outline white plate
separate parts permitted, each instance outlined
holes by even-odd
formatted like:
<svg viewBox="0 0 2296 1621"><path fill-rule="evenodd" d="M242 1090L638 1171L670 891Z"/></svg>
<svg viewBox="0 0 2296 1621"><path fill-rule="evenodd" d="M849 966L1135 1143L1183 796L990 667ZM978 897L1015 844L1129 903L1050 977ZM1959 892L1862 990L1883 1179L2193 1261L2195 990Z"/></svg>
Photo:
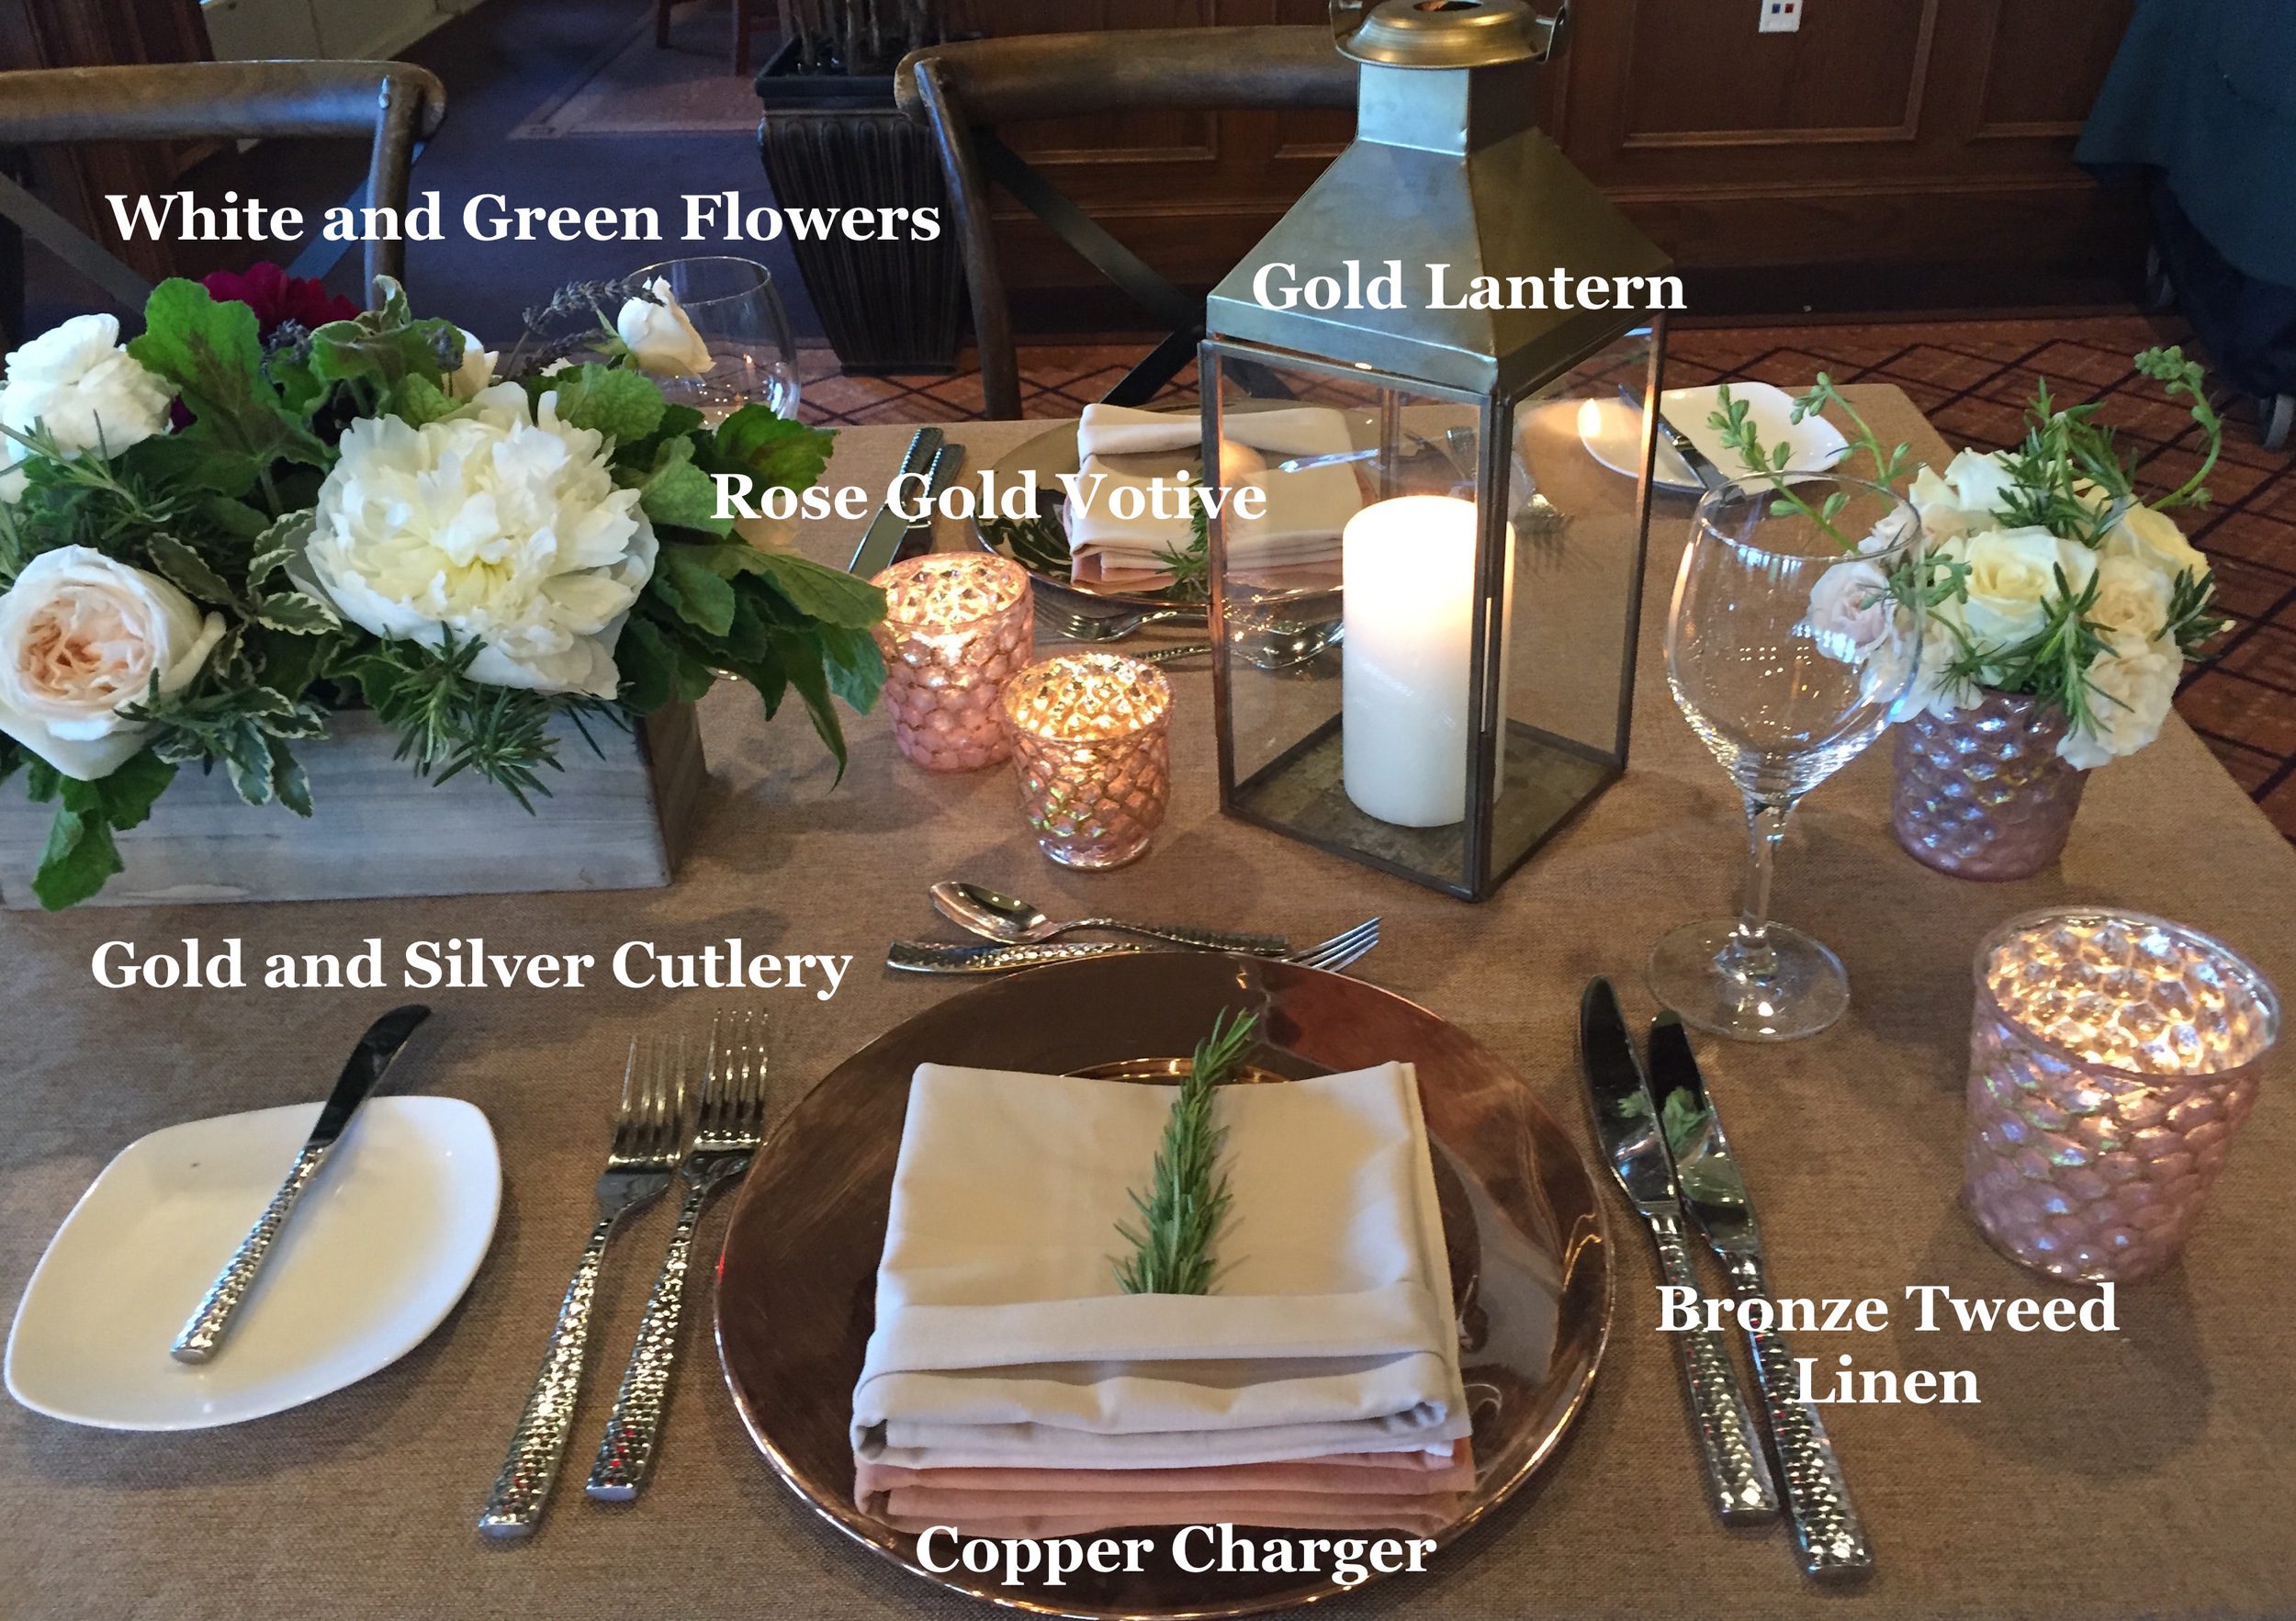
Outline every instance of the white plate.
<svg viewBox="0 0 2296 1621"><path fill-rule="evenodd" d="M244 1422L306 1402L361 1379L406 1354L434 1329L465 1291L490 1244L500 1203L501 1165L483 1112L462 1099L395 1095L368 1099L292 1215L216 1359L198 1368L174 1362L168 1347L278 1186L317 1120L321 1104L292 1105L170 1126L131 1143L107 1166L67 1217L34 1272L8 1338L6 1387L24 1406L67 1422L125 1430L188 1430Z"/></svg>
<svg viewBox="0 0 2296 1621"><path fill-rule="evenodd" d="M1754 380L1731 382L1732 398L1745 402L1762 445L1773 445L1783 440L1794 446L1789 470L1821 471L1834 467L1847 452L1847 443L1840 432L1822 417L1810 417L1797 424L1790 422L1793 398L1773 385ZM1642 428L1641 412L1619 399L1593 399L1581 405L1578 423L1581 438L1591 456L1603 466L1630 478L1638 474ZM1719 386L1663 390L1660 397L1664 417L1728 477L1738 478L1746 470L1738 456L1726 449L1706 419L1717 408ZM1660 489L1698 495L1704 489L1679 453L1662 440L1657 445L1653 478Z"/></svg>

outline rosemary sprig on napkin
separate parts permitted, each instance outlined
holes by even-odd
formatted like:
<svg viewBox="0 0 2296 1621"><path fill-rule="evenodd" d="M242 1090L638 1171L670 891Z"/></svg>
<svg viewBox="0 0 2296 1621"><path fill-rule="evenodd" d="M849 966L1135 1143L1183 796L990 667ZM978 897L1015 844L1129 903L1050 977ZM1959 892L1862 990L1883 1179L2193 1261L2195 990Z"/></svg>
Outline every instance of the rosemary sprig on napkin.
<svg viewBox="0 0 2296 1621"><path fill-rule="evenodd" d="M1193 1054L1190 1073L1178 1088L1154 1162L1149 1190L1130 1195L1139 1216L1138 1227L1120 1222L1118 1232L1133 1252L1114 1263L1116 1279L1125 1293L1209 1294L1213 1272L1211 1249L1231 1203L1227 1179L1218 1165L1227 1131L1213 1117L1216 1087L1232 1076L1255 1039L1257 1015L1221 1014Z"/></svg>

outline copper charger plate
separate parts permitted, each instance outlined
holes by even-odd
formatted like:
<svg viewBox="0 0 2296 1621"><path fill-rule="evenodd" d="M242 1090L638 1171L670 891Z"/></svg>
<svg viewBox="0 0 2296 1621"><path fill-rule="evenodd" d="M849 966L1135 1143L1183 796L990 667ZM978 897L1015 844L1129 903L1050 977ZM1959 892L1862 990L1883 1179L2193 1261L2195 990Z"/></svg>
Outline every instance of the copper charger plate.
<svg viewBox="0 0 2296 1621"><path fill-rule="evenodd" d="M1260 1009L1264 1079L1304 1078L1400 1059L1415 1064L1435 1159L1478 1473L1466 1510L1437 1539L1447 1544L1509 1498L1555 1450L1589 1390L1607 1335L1612 1288L1596 1179L1576 1144L1497 1056L1461 1031L1402 998L1346 976L1252 958L1157 952L1041 967L960 993L870 1044L823 1078L772 1134L740 1187L720 1262L715 1311L721 1361L742 1419L774 1469L831 1525L882 1556L941 1586L1013 1609L1086 1618L1233 1616L1304 1604L1344 1591L1329 1574L1193 1574L1165 1559L1170 1537L1155 1533L1156 1552L1141 1573L1075 1574L1060 1588L1002 1586L985 1575L926 1570L911 1536L888 1529L853 1505L850 1403L873 1321L874 1288L910 1077L920 1062L1136 1079L1169 1074L1226 1007ZM1239 1526L1238 1535L1260 1539L1283 1533Z"/></svg>

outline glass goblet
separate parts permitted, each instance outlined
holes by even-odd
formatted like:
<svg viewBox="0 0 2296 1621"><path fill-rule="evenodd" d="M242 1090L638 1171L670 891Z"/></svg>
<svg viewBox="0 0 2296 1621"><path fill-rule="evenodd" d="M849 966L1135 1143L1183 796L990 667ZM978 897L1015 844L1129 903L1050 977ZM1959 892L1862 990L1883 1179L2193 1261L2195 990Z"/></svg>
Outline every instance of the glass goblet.
<svg viewBox="0 0 2296 1621"><path fill-rule="evenodd" d="M712 424L750 400L764 404L779 417L795 418L800 390L796 347L789 320L770 269L754 261L727 254L670 260L644 267L625 279L624 285L634 294L665 280L711 355L711 368L698 376L659 378L666 400L697 408Z"/></svg>
<svg viewBox="0 0 2296 1621"><path fill-rule="evenodd" d="M1788 1040L1820 1032L1848 1007L1848 977L1838 957L1815 938L1769 919L1773 854L1797 801L1875 741L1917 673L1925 614L1892 589L1923 569L1919 522L1906 501L1879 486L1836 475L1787 474L1787 493L1759 478L1712 489L1699 502L1673 593L1667 633L1667 676L1677 704L1743 794L1750 835L1750 864L1740 917L1683 925L1660 939L1646 971L1652 995L1692 1025L1741 1040Z"/></svg>

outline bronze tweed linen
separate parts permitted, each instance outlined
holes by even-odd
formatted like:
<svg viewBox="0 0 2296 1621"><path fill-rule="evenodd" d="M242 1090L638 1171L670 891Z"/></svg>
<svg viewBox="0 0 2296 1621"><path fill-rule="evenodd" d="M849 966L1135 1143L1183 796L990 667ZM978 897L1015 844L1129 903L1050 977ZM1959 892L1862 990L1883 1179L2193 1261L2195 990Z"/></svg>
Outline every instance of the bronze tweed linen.
<svg viewBox="0 0 2296 1621"><path fill-rule="evenodd" d="M357 1030L400 992L99 992L87 965L102 940L242 937L258 955L483 934L491 951L610 951L625 939L691 950L737 934L752 951L852 952L856 962L833 1002L786 993L426 992L438 1013L392 1081L480 1103L501 1139L508 1190L495 1248L460 1310L407 1359L333 1398L251 1425L175 1437L76 1430L0 1402L0 1616L32 1621L603 1615L892 1617L981 1612L872 1558L816 1521L755 1453L715 1373L705 1310L692 1311L658 1478L636 1509L600 1509L579 1493L671 1215L658 1206L633 1227L609 1266L583 1410L551 1515L530 1545L485 1546L472 1529L584 1233L622 1048L639 1021L760 1003L772 1009L774 1098L783 1107L834 1062L951 988L881 967L887 940L937 933L923 885L963 874L1074 917L1090 911L1326 935L1376 909L1387 940L1357 972L1435 1010L1503 1053L1566 1123L1583 1119L1572 1044L1581 982L1606 972L1641 1018L1640 962L1664 928L1733 906L1742 829L1735 794L1673 709L1657 650L1687 503L1670 499L1654 520L1633 764L1626 779L1481 908L1436 896L1216 815L1208 676L1178 670L1172 815L1147 859L1112 875L1064 872L1036 853L1007 771L933 778L901 761L882 716L856 723L854 761L841 787L797 715L765 728L746 689L721 688L702 709L713 774L698 846L672 887L650 893L1 916L0 1301L14 1302L52 1230L102 1164L133 1137L174 1120L321 1097ZM2296 1339L2285 1290L2296 1220L2296 1109L2288 1072L2268 1083L2180 1268L2121 1294L2118 1334L1914 1334L1903 1288L1930 1282L1984 1297L2054 1291L1994 1255L1957 1208L1972 950L2010 912L2077 897L2156 910L2223 935L2296 994L2296 855L2175 718L2154 749L2098 773L2061 866L1998 887L1944 878L1902 854L1887 831L1885 746L1813 795L1783 858L1777 911L1839 949L1856 986L1849 1019L1824 1037L1780 1049L1700 1043L1764 1220L1782 1290L1893 1300L1886 1334L1799 1336L1801 1355L1879 1368L1974 1368L1981 1406L1833 1407L1827 1415L1877 1548L1879 1574L1857 1593L1818 1592L1796 1573L1783 1530L1725 1535L1705 1512L1670 1351L1657 1335L1648 1246L1615 1204L1619 1295L1612 1341L1589 1404L1561 1454L1510 1507L1415 1576L1391 1577L1319 1613L1464 1617L2287 1615L2296 1608ZM882 488L908 430L845 429L830 478ZM1858 390L1881 436L1938 461L1944 448L1895 388ZM976 469L1044 424L960 427ZM849 557L859 524L823 526L802 542L824 559Z"/></svg>

